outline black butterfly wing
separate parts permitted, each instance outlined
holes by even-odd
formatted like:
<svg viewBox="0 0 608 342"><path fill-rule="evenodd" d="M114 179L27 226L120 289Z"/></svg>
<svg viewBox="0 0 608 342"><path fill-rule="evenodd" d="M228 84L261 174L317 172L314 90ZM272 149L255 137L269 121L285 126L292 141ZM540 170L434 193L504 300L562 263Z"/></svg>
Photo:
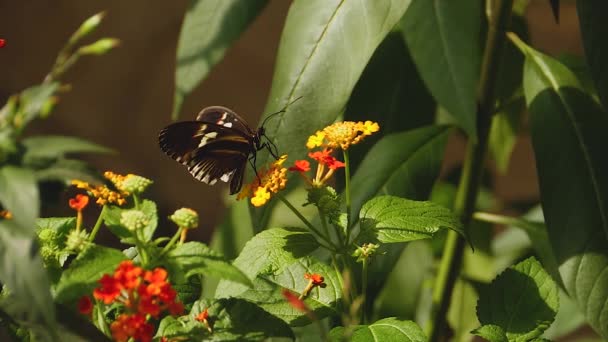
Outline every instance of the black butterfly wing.
<svg viewBox="0 0 608 342"><path fill-rule="evenodd" d="M218 125L239 130L251 135L255 133L245 120L236 113L228 108L220 106L211 106L205 108L197 115L196 120L208 123L212 123Z"/></svg>
<svg viewBox="0 0 608 342"><path fill-rule="evenodd" d="M159 144L162 150L169 156L180 163L187 166L189 171L197 180L213 185L219 180L230 183L230 190L231 194L238 192L241 187L248 156L252 151L252 136L247 133L237 129L223 126L208 122L196 121L186 121L172 124L163 129L159 135Z"/></svg>

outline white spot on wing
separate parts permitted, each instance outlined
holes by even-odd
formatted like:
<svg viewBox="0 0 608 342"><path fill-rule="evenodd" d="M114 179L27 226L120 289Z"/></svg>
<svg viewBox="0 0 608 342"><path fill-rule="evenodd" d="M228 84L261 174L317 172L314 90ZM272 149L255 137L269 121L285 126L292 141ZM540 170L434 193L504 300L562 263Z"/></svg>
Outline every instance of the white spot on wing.
<svg viewBox="0 0 608 342"><path fill-rule="evenodd" d="M209 140L216 138L218 133L216 132L207 132L202 138L198 146L200 148L204 146L208 143Z"/></svg>
<svg viewBox="0 0 608 342"><path fill-rule="evenodd" d="M206 174L202 179L201 181L205 183L209 184L209 178L210 178L209 174Z"/></svg>
<svg viewBox="0 0 608 342"><path fill-rule="evenodd" d="M226 127L230 128L232 127L232 123L230 122L226 122L228 123L224 123L223 126Z"/></svg>
<svg viewBox="0 0 608 342"><path fill-rule="evenodd" d="M230 180L230 176L234 173L234 169L233 171L231 171L222 175L220 178L220 180L224 182L228 182Z"/></svg>
<svg viewBox="0 0 608 342"><path fill-rule="evenodd" d="M208 184L210 185L214 185L217 181L217 179L215 179L211 180Z"/></svg>

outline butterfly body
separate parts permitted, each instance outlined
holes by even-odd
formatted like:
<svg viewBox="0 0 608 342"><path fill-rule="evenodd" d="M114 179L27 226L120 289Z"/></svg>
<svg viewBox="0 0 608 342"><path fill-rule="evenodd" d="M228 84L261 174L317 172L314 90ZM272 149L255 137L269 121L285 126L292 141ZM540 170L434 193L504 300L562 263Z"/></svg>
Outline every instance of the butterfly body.
<svg viewBox="0 0 608 342"><path fill-rule="evenodd" d="M241 188L247 162L251 161L255 170L255 160L257 152L267 146L271 154L275 155L271 149L269 142L262 142L265 132L263 126L255 130L250 127L245 120L233 111L227 108L219 106L212 106L204 109L199 113L195 121L186 121L174 123L164 128L159 135L159 145L166 154L178 162L186 166L194 178L210 185L214 185L219 180L230 184L230 194L237 193Z"/></svg>

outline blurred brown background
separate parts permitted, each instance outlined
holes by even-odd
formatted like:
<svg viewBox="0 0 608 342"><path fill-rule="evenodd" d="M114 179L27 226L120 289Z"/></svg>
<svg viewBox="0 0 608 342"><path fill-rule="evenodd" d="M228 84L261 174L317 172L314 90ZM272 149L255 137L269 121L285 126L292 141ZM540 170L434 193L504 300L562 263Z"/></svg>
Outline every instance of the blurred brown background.
<svg viewBox="0 0 608 342"><path fill-rule="evenodd" d="M227 190L221 187L209 187L194 180L185 169L162 154L157 146L157 132L169 122L172 105L176 46L182 20L189 1L109 0L72 1L64 0L2 0L0 4L0 38L6 39L8 45L0 51L0 102L4 102L9 95L41 81L49 70L59 50L83 20L100 11L107 11L107 15L99 30L87 42L103 37L115 37L121 40L121 46L103 57L85 57L62 79L73 86L72 91L64 95L52 116L33 125L28 133L76 135L115 149L120 155L89 158L99 170L141 174L154 180L155 184L148 196L158 201L163 216L182 206L195 208L202 216L198 239L207 240L215 224L221 220L223 211L222 196ZM221 104L232 108L254 124L265 104L270 85L278 42L290 0L271 0L265 10L227 53L225 59L215 67L209 76L184 103L182 118L192 118L202 107ZM532 0L526 15L530 29L532 44L540 50L554 55L566 52L580 55L582 51L574 1L562 1L560 24L555 23L547 0ZM525 136L517 143L508 174L495 176L495 186L499 196L506 200L526 200L536 198L538 192L530 140ZM447 153L446 167L457 162L462 154L463 142L453 138Z"/></svg>

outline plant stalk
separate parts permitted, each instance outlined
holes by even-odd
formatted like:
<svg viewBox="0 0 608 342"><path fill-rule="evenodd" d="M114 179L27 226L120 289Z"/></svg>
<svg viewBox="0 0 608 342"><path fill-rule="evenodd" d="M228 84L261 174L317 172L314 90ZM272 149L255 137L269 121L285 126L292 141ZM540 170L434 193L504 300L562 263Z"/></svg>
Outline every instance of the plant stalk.
<svg viewBox="0 0 608 342"><path fill-rule="evenodd" d="M485 49L482 64L478 91L477 126L477 141L469 138L463 169L454 204L454 211L460 218L465 228L468 229L474 211L483 172L491 123L495 105L495 91L500 62L505 44L507 27L510 22L513 0L495 0L493 10L489 19ZM457 278L460 272L465 246L465 240L453 231L449 231L445 249L441 261L433 293L433 313L427 331L431 341L440 341L445 331L447 312Z"/></svg>
<svg viewBox="0 0 608 342"><path fill-rule="evenodd" d="M344 243L346 248L350 242L350 238L351 222L353 221L351 217L351 200L350 177L350 168L349 155L347 150L343 150L343 155L345 167L345 191L346 213L347 217L346 234L346 238Z"/></svg>
<svg viewBox="0 0 608 342"><path fill-rule="evenodd" d="M103 221L103 218L106 211L107 206L105 205L104 205L93 228L89 237L89 242L93 242L100 228Z"/></svg>

